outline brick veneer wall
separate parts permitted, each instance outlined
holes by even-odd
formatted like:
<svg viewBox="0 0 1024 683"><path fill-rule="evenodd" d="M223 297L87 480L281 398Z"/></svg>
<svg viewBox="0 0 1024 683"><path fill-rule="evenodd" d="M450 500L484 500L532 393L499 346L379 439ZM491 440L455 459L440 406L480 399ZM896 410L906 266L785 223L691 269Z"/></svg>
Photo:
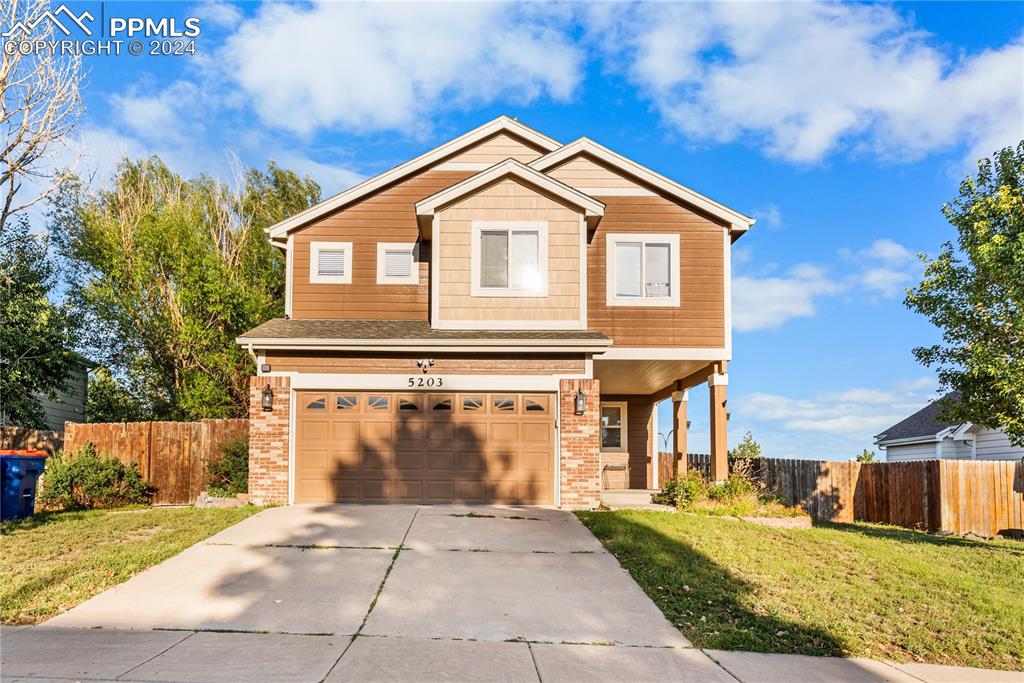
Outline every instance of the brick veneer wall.
<svg viewBox="0 0 1024 683"><path fill-rule="evenodd" d="M598 380L561 380L559 392L560 450L560 468L561 506L568 508L592 508L600 504L600 393ZM575 399L578 388L586 393L586 409L583 415L575 415Z"/></svg>
<svg viewBox="0 0 1024 683"><path fill-rule="evenodd" d="M289 486L288 457L290 402L290 377L252 377L250 381L249 430L249 494L256 504L287 503ZM274 395L272 411L263 411L261 404L262 390L269 383Z"/></svg>

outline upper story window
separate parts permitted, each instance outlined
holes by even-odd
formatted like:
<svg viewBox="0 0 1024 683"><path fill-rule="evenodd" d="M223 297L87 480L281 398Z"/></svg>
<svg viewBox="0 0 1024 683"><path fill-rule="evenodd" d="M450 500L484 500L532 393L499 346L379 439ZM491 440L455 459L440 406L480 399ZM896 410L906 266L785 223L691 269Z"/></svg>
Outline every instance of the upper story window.
<svg viewBox="0 0 1024 683"><path fill-rule="evenodd" d="M650 233L642 234L617 233L607 235L607 306L679 306L679 235Z"/></svg>
<svg viewBox="0 0 1024 683"><path fill-rule="evenodd" d="M418 255L418 246L414 243L377 243L377 284L418 284L419 280Z"/></svg>
<svg viewBox="0 0 1024 683"><path fill-rule="evenodd" d="M548 229L547 223L542 221L509 221L503 222L477 221L472 224L472 252L471 296L547 297Z"/></svg>
<svg viewBox="0 0 1024 683"><path fill-rule="evenodd" d="M310 246L310 283L350 284L352 276L352 242L312 242Z"/></svg>

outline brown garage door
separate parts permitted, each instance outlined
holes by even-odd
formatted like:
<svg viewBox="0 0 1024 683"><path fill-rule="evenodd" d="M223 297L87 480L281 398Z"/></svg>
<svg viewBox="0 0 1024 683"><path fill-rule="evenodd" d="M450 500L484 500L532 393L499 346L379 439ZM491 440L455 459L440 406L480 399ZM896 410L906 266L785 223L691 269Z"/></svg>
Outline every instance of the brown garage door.
<svg viewBox="0 0 1024 683"><path fill-rule="evenodd" d="M555 399L553 394L342 392L297 391L295 467L297 502L517 503L522 504L553 504L553 452Z"/></svg>

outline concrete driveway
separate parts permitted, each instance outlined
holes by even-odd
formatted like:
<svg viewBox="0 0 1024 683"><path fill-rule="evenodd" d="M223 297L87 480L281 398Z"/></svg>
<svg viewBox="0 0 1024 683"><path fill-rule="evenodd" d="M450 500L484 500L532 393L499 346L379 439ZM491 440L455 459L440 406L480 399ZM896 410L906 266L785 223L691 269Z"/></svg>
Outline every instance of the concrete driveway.
<svg viewBox="0 0 1024 683"><path fill-rule="evenodd" d="M149 681L245 681L452 680L525 681L624 680L737 681L707 654L692 648L613 558L572 514L544 508L376 506L293 506L266 510L36 628L3 630L0 668L4 681L38 678ZM882 663L831 660L840 681L916 680ZM764 680L765 664L757 662L741 680ZM743 659L730 666L742 671Z"/></svg>

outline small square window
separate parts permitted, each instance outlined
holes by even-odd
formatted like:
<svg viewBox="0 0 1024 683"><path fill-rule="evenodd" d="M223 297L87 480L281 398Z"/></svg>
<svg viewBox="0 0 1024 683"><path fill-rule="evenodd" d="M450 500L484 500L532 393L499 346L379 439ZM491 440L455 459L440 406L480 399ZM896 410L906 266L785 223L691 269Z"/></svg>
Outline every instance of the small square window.
<svg viewBox="0 0 1024 683"><path fill-rule="evenodd" d="M546 297L548 292L548 227L545 221L474 221L472 225L471 264L472 273L471 295L479 297Z"/></svg>
<svg viewBox="0 0 1024 683"><path fill-rule="evenodd" d="M608 234L607 239L607 306L679 306L680 297L679 288L679 235L672 233L660 234L656 233L638 234Z"/></svg>
<svg viewBox="0 0 1024 683"><path fill-rule="evenodd" d="M545 397L541 397L528 397L524 400L526 412L546 412L548 409L548 399Z"/></svg>
<svg viewBox="0 0 1024 683"><path fill-rule="evenodd" d="M310 273L309 278L311 283L326 284L350 284L352 280L352 242L311 242L310 247Z"/></svg>
<svg viewBox="0 0 1024 683"><path fill-rule="evenodd" d="M484 401L483 397L473 396L469 396L462 399L462 410L467 412L484 411Z"/></svg>
<svg viewBox="0 0 1024 683"><path fill-rule="evenodd" d="M414 243L377 243L377 284L418 284L419 280L418 253L418 246Z"/></svg>
<svg viewBox="0 0 1024 683"><path fill-rule="evenodd" d="M399 408L400 411L420 411L420 407L419 403L413 400L412 399L400 399Z"/></svg>
<svg viewBox="0 0 1024 683"><path fill-rule="evenodd" d="M313 410L317 411L326 409L326 397L319 397L310 401L306 406L306 410Z"/></svg>
<svg viewBox="0 0 1024 683"><path fill-rule="evenodd" d="M390 410L390 397L381 395L372 395L367 397L367 404L370 410L385 411Z"/></svg>
<svg viewBox="0 0 1024 683"><path fill-rule="evenodd" d="M452 409L452 399L447 398L443 399L437 400L433 403L432 408L433 411L444 412L450 412Z"/></svg>

